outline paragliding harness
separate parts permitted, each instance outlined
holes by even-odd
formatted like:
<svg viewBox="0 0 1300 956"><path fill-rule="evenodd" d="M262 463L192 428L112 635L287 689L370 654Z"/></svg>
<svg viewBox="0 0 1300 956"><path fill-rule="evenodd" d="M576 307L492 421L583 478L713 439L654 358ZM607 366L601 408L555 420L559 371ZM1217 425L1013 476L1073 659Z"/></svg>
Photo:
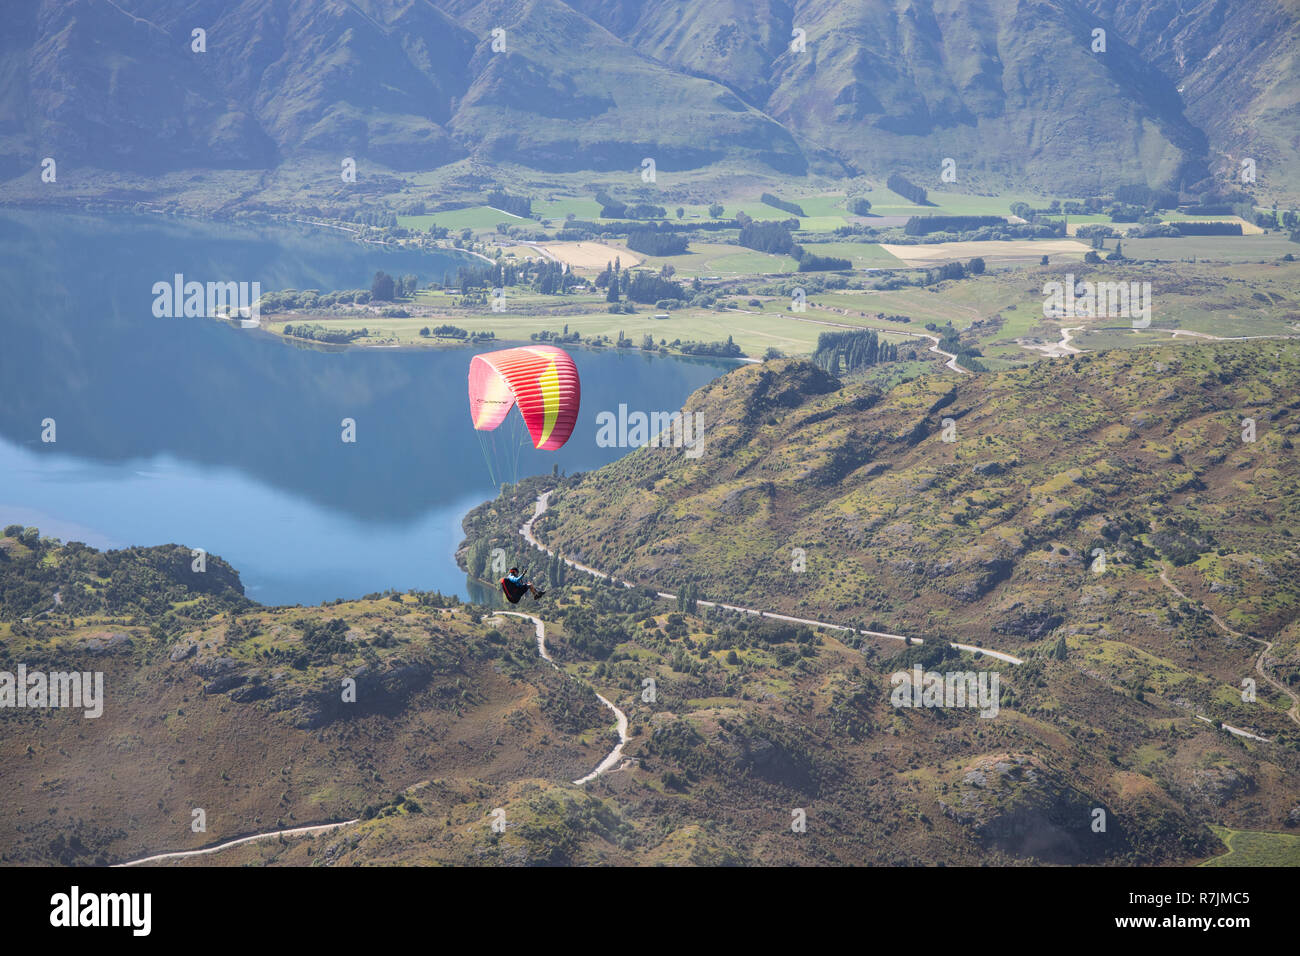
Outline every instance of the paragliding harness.
<svg viewBox="0 0 1300 956"><path fill-rule="evenodd" d="M517 604L528 591L526 586L513 583L507 577L503 577L500 582L503 591L508 601L512 604Z"/></svg>

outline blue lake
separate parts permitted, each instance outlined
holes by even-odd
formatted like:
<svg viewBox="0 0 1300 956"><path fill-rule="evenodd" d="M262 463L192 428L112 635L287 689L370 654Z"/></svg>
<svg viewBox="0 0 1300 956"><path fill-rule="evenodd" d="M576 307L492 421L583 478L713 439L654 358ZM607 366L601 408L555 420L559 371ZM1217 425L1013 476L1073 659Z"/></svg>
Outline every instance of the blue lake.
<svg viewBox="0 0 1300 956"><path fill-rule="evenodd" d="M224 557L240 572L248 597L267 604L312 603L393 588L433 589L469 598L468 582L453 560L465 511L496 494L492 478L596 468L628 452L595 445L599 411L678 409L690 393L734 364L609 351L571 350L582 379L582 410L572 438L559 452L538 452L528 443L517 410L500 430L485 436L470 425L465 384L471 350L325 349L286 343L260 332L206 319L154 318L152 286L179 273L198 281L260 281L263 290L367 287L376 269L438 281L469 258L358 244L323 232L215 224L155 217L5 212L0 221L0 524L36 525L43 533L105 549L174 542ZM356 420L356 443L342 441L342 419ZM54 419L56 442L41 441L45 419Z"/></svg>

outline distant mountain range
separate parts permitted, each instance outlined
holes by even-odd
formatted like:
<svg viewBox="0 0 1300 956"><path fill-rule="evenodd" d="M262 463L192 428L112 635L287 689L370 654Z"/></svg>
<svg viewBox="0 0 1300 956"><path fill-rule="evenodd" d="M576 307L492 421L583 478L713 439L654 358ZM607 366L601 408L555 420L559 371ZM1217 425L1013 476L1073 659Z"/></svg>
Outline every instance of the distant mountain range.
<svg viewBox="0 0 1300 956"><path fill-rule="evenodd" d="M310 155L354 156L397 170L428 170L465 158L550 171L636 169L647 155L664 171L754 162L776 172L880 175L902 168L938 182L942 159L955 158L958 175L1078 193L1127 182L1192 185L1212 173L1228 175L1243 156L1256 159L1260 181L1282 190L1297 169L1297 71L1294 63L1300 7L1295 0L877 0L863 5L814 0L502 0L274 0L47 0L7 11L0 52L0 177L30 175L46 155L64 164L142 175L189 169L273 169ZM1093 53L1093 30L1106 30L1106 51ZM205 52L193 51L195 29L204 29Z"/></svg>

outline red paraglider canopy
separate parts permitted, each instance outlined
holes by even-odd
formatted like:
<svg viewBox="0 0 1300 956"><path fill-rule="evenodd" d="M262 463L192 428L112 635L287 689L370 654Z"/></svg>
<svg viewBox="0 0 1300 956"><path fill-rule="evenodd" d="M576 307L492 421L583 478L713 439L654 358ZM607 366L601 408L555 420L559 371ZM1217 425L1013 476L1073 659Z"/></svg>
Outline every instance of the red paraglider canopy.
<svg viewBox="0 0 1300 956"><path fill-rule="evenodd" d="M475 430L492 431L504 421L511 408L517 404L537 450L554 450L562 447L569 438L576 423L580 402L580 382L575 364L567 353L553 346L537 345L502 350L473 356L468 379L470 409Z"/></svg>

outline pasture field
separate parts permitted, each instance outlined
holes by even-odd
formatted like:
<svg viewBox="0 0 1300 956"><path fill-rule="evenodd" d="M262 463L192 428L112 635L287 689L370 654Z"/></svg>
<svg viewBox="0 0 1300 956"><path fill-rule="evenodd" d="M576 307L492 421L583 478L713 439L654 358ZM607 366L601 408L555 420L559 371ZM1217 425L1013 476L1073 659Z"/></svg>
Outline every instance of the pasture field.
<svg viewBox="0 0 1300 956"><path fill-rule="evenodd" d="M756 197L720 201L724 207L723 218L734 218L739 211L757 220L799 219L801 230L808 232L831 232L838 227L854 222L870 222L870 218L857 217L849 212L847 193L829 192L801 195L796 188L771 186L766 189L781 199L799 205L806 215L799 217L762 202ZM928 197L934 206L919 206L879 184L867 192L857 193L872 202L871 217L908 217L914 215L985 215L1010 216L1010 203L1024 201L1035 207L1045 206L1050 199L1014 194L986 196L930 191ZM681 205L685 211L684 221L708 220L708 205L662 199L654 201L667 209L670 221L677 221L674 210ZM534 211L540 211L543 205L534 202ZM1108 217L1100 216L1097 221L1109 221ZM594 206L594 211L586 214L594 216L599 210ZM625 195L616 189L621 199Z"/></svg>
<svg viewBox="0 0 1300 956"><path fill-rule="evenodd" d="M810 294L806 317L845 324L910 333L924 333L926 322L941 325L951 322L956 329L964 329L986 314L984 310L922 289L911 288L891 291L866 290ZM908 323L899 323L875 318L880 313L887 315L904 315L912 320Z"/></svg>
<svg viewBox="0 0 1300 956"><path fill-rule="evenodd" d="M1269 867L1291 867L1300 866L1300 834L1261 831L1239 830L1211 824L1210 828L1228 848L1228 853L1210 859L1200 865L1206 867L1225 867L1246 866Z"/></svg>
<svg viewBox="0 0 1300 956"><path fill-rule="evenodd" d="M1099 326L1093 329L1085 329L1075 334L1072 344L1087 351L1096 351L1120 348L1137 348L1168 344L1171 340L1170 332L1151 329L1134 329L1117 326Z"/></svg>
<svg viewBox="0 0 1300 956"><path fill-rule="evenodd" d="M1091 247L1077 240L1056 239L1052 240L1025 240L957 242L917 245L881 244L881 249L908 265L924 267L955 260L966 261L975 257L982 257L987 264L998 263L1023 263L1039 260L1041 256L1077 258L1081 260Z"/></svg>
<svg viewBox="0 0 1300 956"><path fill-rule="evenodd" d="M608 263L618 257L623 268L629 268L640 264L645 257L622 246L598 242L582 241L580 242L558 242L536 243L537 248L543 250L549 257L568 264L571 268L585 272L598 273L604 270Z"/></svg>
<svg viewBox="0 0 1300 956"><path fill-rule="evenodd" d="M1093 214L1089 215L1071 215L1066 223L1066 235L1071 236L1076 236L1079 229L1084 226L1096 224L1115 225L1117 229L1124 229L1126 224L1113 224L1109 216L1102 214ZM1059 217L1049 221L1060 222Z"/></svg>
<svg viewBox="0 0 1300 956"><path fill-rule="evenodd" d="M848 210L849 203L845 195L841 193L833 194L795 197L791 200L798 204L809 218L837 218L842 220L857 219ZM790 198L782 195L782 199Z"/></svg>
<svg viewBox="0 0 1300 956"><path fill-rule="evenodd" d="M1081 261L1090 245L1069 239L903 245L800 239L809 253L850 259L853 274L799 273L794 258L758 252L723 240L727 233L711 233L677 257L647 257L629 250L624 239L576 242L507 243L506 253L522 258L546 255L564 261L588 279L617 256L625 268L672 269L688 290L697 277L725 307L695 306L672 310L669 320L655 320L656 307L640 303L635 313L610 313L601 293L545 297L513 288L507 291L508 312L494 314L484 305L461 307L458 296L419 295L411 304L419 314L406 319L381 319L373 311L347 316L278 315L267 322L274 332L284 322L316 321L328 328L371 330L358 345L440 344L418 334L420 327L447 324L473 331L492 331L499 341L527 341L532 333L568 329L584 338L626 336L639 346L646 333L655 341L723 341L730 335L747 355L761 357L770 346L788 355L809 355L821 333L845 326L874 329L893 340L915 342L928 323L967 331L992 370L1037 360L1058 347L1064 327L1074 328L1070 345L1088 351L1255 336L1300 336L1300 264L1282 258L1300 247L1281 234L1122 241L1125 259L1088 264ZM1151 282L1152 327L1134 330L1124 317L1050 319L1043 316L1044 283L1064 280L1067 273L1094 282ZM980 256L990 268L983 276L896 289L871 289L886 278L876 269L893 271L892 281L908 281L910 270ZM774 194L802 205L810 220L844 212L842 194L824 191L808 196L773 187ZM555 195L533 207L546 214L591 212L584 199ZM988 196L965 204L936 193L947 205L916 212L994 213ZM760 292L774 284L808 287L805 312L793 313L789 299ZM502 214L485 206L440 215L496 222ZM781 211L755 202L744 207L757 216ZM706 206L682 203L690 216L707 216ZM848 281L849 289L820 289L824 284ZM1113 239L1103 245L1103 255L1114 251ZM906 316L907 322L886 320L883 316ZM671 199L659 200L675 214Z"/></svg>
<svg viewBox="0 0 1300 956"><path fill-rule="evenodd" d="M679 277L691 278L715 275L730 278L795 272L798 263L790 256L768 254L730 243L720 242L692 242L686 254L668 257L644 257L645 267L657 269L671 263Z"/></svg>
<svg viewBox="0 0 1300 956"><path fill-rule="evenodd" d="M1245 298L1239 305L1225 308L1222 302L1204 302L1193 295L1183 294L1174 289L1161 293L1153 283L1152 300L1152 329L1178 329L1207 336L1222 337L1289 335L1300 335L1300 313Z"/></svg>
<svg viewBox="0 0 1300 956"><path fill-rule="evenodd" d="M1240 225L1244 235L1264 235L1264 228L1236 216L1192 215L1171 211L1162 214L1162 222L1166 223L1189 222L1225 222Z"/></svg>
<svg viewBox="0 0 1300 956"><path fill-rule="evenodd" d="M366 328L369 335L354 341L354 347L414 346L447 347L465 344L464 339L419 336L420 328L452 325L470 332L493 332L495 339L481 344L485 349L500 343L529 342L532 334L543 331L577 333L584 339L601 336L616 342L621 333L639 347L648 333L657 345L680 341L721 342L730 336L749 357L760 357L771 347L789 355L811 355L819 335L845 325L877 329L890 341L930 345L915 338L924 332L923 321L904 325L877 320L873 311L866 317L844 314L831 296L828 303L809 304L806 313L794 315L786 298L743 296L732 297L734 308L718 309L692 307L670 310L668 319L656 319L658 308L637 304L635 313L610 313L602 294L557 296L507 292L505 313L493 313L482 307L460 308L457 294L428 291L419 292L409 305L431 311L404 318L384 318L374 314L344 317L325 315L281 314L266 317L265 326L278 335L286 323L308 323L339 331ZM932 359L928 352L921 363ZM748 304L757 297L761 304ZM938 312L925 313L938 318Z"/></svg>
<svg viewBox="0 0 1300 956"><path fill-rule="evenodd" d="M1010 205L1020 200L1036 208L1046 207L1050 199L1022 194L1003 194L992 196L979 196L950 192L943 192L930 188L926 183L918 183L927 189L927 200L936 205L920 207L881 184L864 195L872 204L871 213L882 216L943 215L984 215L1011 216Z"/></svg>
<svg viewBox="0 0 1300 956"><path fill-rule="evenodd" d="M315 323L329 329L354 329L364 325L371 335L356 341L357 345L407 345L444 346L464 344L464 340L424 338L419 335L420 327L450 324L471 331L492 331L496 340L483 348L495 347L497 343L528 342L532 333L544 330L560 333L565 326L585 338L603 336L616 341L620 332L640 347L644 335L650 334L656 343L683 341L725 341L730 335L746 354L760 358L770 346L790 354L811 354L824 326L794 322L777 314L768 315L758 311L687 309L674 311L668 320L655 319L655 307L639 306L636 314L610 314L593 303L564 314L525 313L525 304L509 299L506 313L477 312L450 310L445 316L398 319L368 318L293 317L283 321ZM278 333L284 324L279 318L270 323L271 330Z"/></svg>
<svg viewBox="0 0 1300 956"><path fill-rule="evenodd" d="M831 232L835 229L848 223L846 210L836 209L829 205L818 208L825 210L814 216L799 200L780 194L781 199L794 202L801 205L807 215L800 217L757 200L740 202L724 203L724 219L734 218L738 212L742 212L756 220L780 221L793 218L799 221L801 230L816 232ZM700 211L707 217L707 207L701 207Z"/></svg>
<svg viewBox="0 0 1300 956"><path fill-rule="evenodd" d="M1300 258L1300 245L1290 241L1284 233L1273 232L1239 237L1185 237L1173 239L1156 238L1150 239L1122 239L1125 256L1135 259L1154 259L1180 261L1201 260L1232 263L1259 262L1279 259L1289 253Z"/></svg>
<svg viewBox="0 0 1300 956"><path fill-rule="evenodd" d="M556 225L568 215L572 214L579 219L595 220L599 215L601 207L595 199L589 196L558 196L543 200L533 199L531 208L534 214L544 219L555 220Z"/></svg>
<svg viewBox="0 0 1300 956"><path fill-rule="evenodd" d="M1227 216L1186 215L1175 211L1162 213L1161 222L1167 224L1183 222L1226 222L1240 225L1245 236L1264 234L1264 229L1239 217ZM1121 233L1133 227L1135 223L1115 222L1110 216L1103 214L1069 215L1066 225L1068 235L1076 235L1078 230L1082 226L1093 224L1102 224L1111 225ZM1052 222L1060 222L1063 217L1053 217L1045 220ZM1194 238L1234 238L1232 237L1190 237Z"/></svg>
<svg viewBox="0 0 1300 956"><path fill-rule="evenodd" d="M468 228L478 231L494 231L498 223L517 225L535 222L486 206L474 206L466 208L416 216L397 216L398 224L405 228L424 231L434 224L445 227L455 232Z"/></svg>
<svg viewBox="0 0 1300 956"><path fill-rule="evenodd" d="M818 243L803 243L806 252L820 256L831 256L850 259L855 269L890 268L904 268L906 263L877 243L839 242Z"/></svg>

